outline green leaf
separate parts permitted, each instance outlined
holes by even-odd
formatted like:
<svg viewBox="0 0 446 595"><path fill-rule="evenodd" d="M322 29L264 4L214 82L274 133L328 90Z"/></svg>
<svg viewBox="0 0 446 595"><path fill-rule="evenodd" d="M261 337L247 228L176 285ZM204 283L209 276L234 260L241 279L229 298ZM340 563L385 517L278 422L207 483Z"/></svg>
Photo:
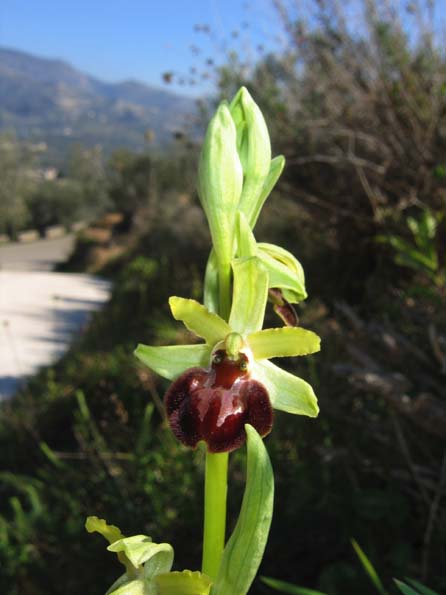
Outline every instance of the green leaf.
<svg viewBox="0 0 446 595"><path fill-rule="evenodd" d="M268 292L268 276L263 266L257 258L253 257L251 258L234 260L232 265L234 278L233 287L233 301L229 321L229 325L232 330L244 335L254 332L262 328Z"/></svg>
<svg viewBox="0 0 446 595"><path fill-rule="evenodd" d="M212 584L210 578L203 574L197 571L193 572L188 570L181 572L171 572L167 574L162 574L156 577L155 582L157 586L159 595L208 595Z"/></svg>
<svg viewBox="0 0 446 595"><path fill-rule="evenodd" d="M244 426L247 434L247 480L240 514L235 528L224 550L222 560L215 584L212 589L212 595L245 595L248 591L260 565L268 537L272 517L274 493L274 479L270 461L265 447L261 438L253 427L248 424Z"/></svg>
<svg viewBox="0 0 446 595"><path fill-rule="evenodd" d="M285 157L281 155L274 158L270 163L270 168L267 176L264 182L262 189L257 198L255 205L253 205L249 218L249 222L253 230L262 208L266 200L274 187L284 168L285 164Z"/></svg>
<svg viewBox="0 0 446 595"><path fill-rule="evenodd" d="M320 338L314 332L298 327L284 327L278 328L261 330L248 336L248 342L251 349L256 360L267 359L275 357L300 356L311 354L320 350Z"/></svg>
<svg viewBox="0 0 446 595"><path fill-rule="evenodd" d="M205 306L210 312L217 313L219 305L218 267L215 251L211 250L208 260L205 272L204 285L204 292L203 301Z"/></svg>
<svg viewBox="0 0 446 595"><path fill-rule="evenodd" d="M406 577L405 580L418 590L420 595L439 595L438 593L434 591L417 581Z"/></svg>
<svg viewBox="0 0 446 595"><path fill-rule="evenodd" d="M224 339L231 329L227 322L216 314L211 312L204 306L195 300L182 298L174 296L169 298L169 304L174 318L183 322L188 329L198 336L204 338L208 345L213 346L220 341Z"/></svg>
<svg viewBox="0 0 446 595"><path fill-rule="evenodd" d="M268 577L261 577L262 582L276 590L290 595L325 595L324 593L315 590L302 587L283 581L275 579Z"/></svg>
<svg viewBox="0 0 446 595"><path fill-rule="evenodd" d="M229 108L234 121L237 133L237 148L242 165L244 177L243 187L239 203L239 209L243 211L250 222L257 207L258 198L261 193L270 169L271 153L271 148L268 130L263 116L260 110L245 87L241 87L231 103Z"/></svg>
<svg viewBox="0 0 446 595"><path fill-rule="evenodd" d="M184 345L172 346L150 346L139 344L134 353L141 362L160 375L168 380L172 380L176 378L185 370L194 367L207 367L209 364L209 360L211 352L209 345L205 344Z"/></svg>
<svg viewBox="0 0 446 595"><path fill-rule="evenodd" d="M356 541L352 538L351 542L354 549L365 571L376 588L382 595L386 595L386 591L378 575L371 562Z"/></svg>
<svg viewBox="0 0 446 595"><path fill-rule="evenodd" d="M288 251L276 245L265 243L258 243L258 257L262 262L267 270L269 275L269 287L281 289L285 299L291 303L297 303L307 298L307 293L305 287L305 279L303 267L297 259Z"/></svg>
<svg viewBox="0 0 446 595"><path fill-rule="evenodd" d="M427 270L435 271L437 267L437 257L435 253L431 256L424 254L414 247L404 239L398 236L378 236L377 240L382 243L389 243L397 252L395 259L396 263L405 266L424 272Z"/></svg>
<svg viewBox="0 0 446 595"><path fill-rule="evenodd" d="M305 415L311 417L316 417L320 411L317 403L317 399L312 388L306 381L283 370L271 362L266 360L259 362L254 362L253 367L253 377L263 383L268 391L272 406L277 409L294 414Z"/></svg>
<svg viewBox="0 0 446 595"><path fill-rule="evenodd" d="M235 125L227 105L222 103L217 110L208 127L199 162L198 189L200 200L207 217L214 247L218 261L227 263L231 262L234 237L235 215L242 191L243 179L243 172L237 149Z"/></svg>
<svg viewBox="0 0 446 595"><path fill-rule="evenodd" d="M394 579L394 581L398 588L403 594L404 595L421 595L421 593L408 585L396 579Z"/></svg>

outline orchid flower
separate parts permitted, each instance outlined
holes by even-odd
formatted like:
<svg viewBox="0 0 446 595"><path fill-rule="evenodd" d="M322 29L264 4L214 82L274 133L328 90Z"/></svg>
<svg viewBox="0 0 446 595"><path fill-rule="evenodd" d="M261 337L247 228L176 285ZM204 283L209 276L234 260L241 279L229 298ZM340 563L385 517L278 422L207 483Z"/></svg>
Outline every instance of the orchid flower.
<svg viewBox="0 0 446 595"><path fill-rule="evenodd" d="M234 282L232 306L228 322L195 300L171 296L169 303L174 318L183 322L187 328L206 342L201 344L173 346L138 346L135 353L142 362L163 377L173 381L165 394L165 406L172 431L183 444L194 447L201 441L205 441L210 452L227 452L239 447L245 440L244 424L250 423L262 437L271 431L273 420L272 407L291 413L315 417L318 413L317 401L312 388L306 381L285 371L268 360L276 357L309 355L320 350L320 339L314 332L297 327L262 329L269 284L267 271L256 256L234 260L232 265Z"/></svg>

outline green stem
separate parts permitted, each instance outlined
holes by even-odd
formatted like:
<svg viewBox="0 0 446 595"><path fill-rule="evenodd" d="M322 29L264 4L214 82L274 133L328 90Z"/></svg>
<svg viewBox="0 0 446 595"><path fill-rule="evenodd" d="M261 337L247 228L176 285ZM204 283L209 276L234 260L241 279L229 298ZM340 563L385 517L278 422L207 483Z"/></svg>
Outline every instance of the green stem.
<svg viewBox="0 0 446 595"><path fill-rule="evenodd" d="M202 572L207 575L213 580L216 578L220 564L225 544L226 514L227 478L228 458L228 453L219 453L215 454L207 452L206 457L204 525L203 552Z"/></svg>
<svg viewBox="0 0 446 595"><path fill-rule="evenodd" d="M228 453L214 453L206 452L205 481L204 516L203 549L202 572L214 580L217 576L225 544L228 459ZM219 306L219 315L227 321L229 318L231 303L231 267L230 262L220 262L218 264Z"/></svg>

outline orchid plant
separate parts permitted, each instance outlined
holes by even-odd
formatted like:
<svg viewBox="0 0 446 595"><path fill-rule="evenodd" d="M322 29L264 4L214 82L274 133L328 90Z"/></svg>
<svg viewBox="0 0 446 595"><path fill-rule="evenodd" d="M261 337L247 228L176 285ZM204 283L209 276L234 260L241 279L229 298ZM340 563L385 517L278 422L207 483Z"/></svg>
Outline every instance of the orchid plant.
<svg viewBox="0 0 446 595"><path fill-rule="evenodd" d="M171 572L174 551L169 544L154 544L148 536L123 537L119 529L96 517L87 519L87 530L100 532L111 543L108 547L125 567L125 573L107 590L107 595L246 595L261 563L272 518L274 484L271 466L262 438L269 434L273 425L273 408L291 413L315 417L318 413L317 399L309 383L270 362L271 358L308 355L320 350L320 339L315 333L298 327L293 305L306 298L304 271L296 258L281 247L256 241L253 230L263 205L283 170L285 159L281 156L272 159L269 135L262 113L245 88L241 88L230 104L221 103L209 125L200 158L198 193L209 224L213 244L205 272L203 304L191 299L174 296L169 301L173 317L204 342L189 345L155 346L139 345L135 352L139 360L171 383L163 399L171 430L181 443L190 448L203 444L206 450L203 558L201 571ZM226 508L228 455L246 442L248 455L246 487L238 521L230 538L226 543ZM279 328L263 328L268 300L283 322Z"/></svg>

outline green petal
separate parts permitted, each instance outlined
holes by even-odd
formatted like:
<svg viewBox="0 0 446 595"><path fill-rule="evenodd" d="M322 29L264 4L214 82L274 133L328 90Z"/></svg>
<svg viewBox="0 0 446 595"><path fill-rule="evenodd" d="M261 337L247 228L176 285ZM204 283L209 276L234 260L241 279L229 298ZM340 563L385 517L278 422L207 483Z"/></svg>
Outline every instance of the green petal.
<svg viewBox="0 0 446 595"><path fill-rule="evenodd" d="M282 327L284 328L265 329L252 334L248 336L248 342L251 349L256 360L267 359L275 357L300 356L311 354L320 350L320 338L314 332L297 327Z"/></svg>
<svg viewBox="0 0 446 595"><path fill-rule="evenodd" d="M303 268L299 261L288 251L280 247L273 244L263 243L258 243L258 256L267 270L269 275L269 288L281 288L284 298L291 303L297 303L306 299L307 295L305 287L305 278Z"/></svg>
<svg viewBox="0 0 446 595"><path fill-rule="evenodd" d="M227 334L231 332L231 329L227 322L214 313L210 312L205 306L194 300L174 296L169 299L169 304L174 318L183 322L187 328L198 336L203 338L211 347L220 341L224 339Z"/></svg>
<svg viewBox="0 0 446 595"><path fill-rule="evenodd" d="M252 228L254 228L262 208L266 200L271 192L282 172L285 165L285 158L281 155L274 158L270 163L270 167L269 172L264 182L262 189L257 198L256 203L251 210L249 218L249 222Z"/></svg>
<svg viewBox="0 0 446 595"><path fill-rule="evenodd" d="M212 584L210 578L203 574L197 571L193 572L188 570L181 572L171 572L167 574L162 574L156 577L155 582L157 586L159 595L208 595Z"/></svg>
<svg viewBox="0 0 446 595"><path fill-rule="evenodd" d="M208 344L168 346L150 346L139 344L134 353L140 361L166 379L172 380L179 376L185 370L194 367L208 367L211 350Z"/></svg>
<svg viewBox="0 0 446 595"><path fill-rule="evenodd" d="M261 438L252 426L246 424L248 456L247 461L247 480L240 513L236 526L224 550L222 560L215 584L212 590L212 595L245 595L248 591L260 565L268 537L272 517L274 494L274 477L267 451Z"/></svg>
<svg viewBox="0 0 446 595"><path fill-rule="evenodd" d="M158 574L170 571L173 561L174 555L172 545L165 543L157 544L152 542L151 538L144 535L138 535L122 539L110 545L107 549L114 553L123 552L136 569L144 564L144 578L152 578Z"/></svg>
<svg viewBox="0 0 446 595"><path fill-rule="evenodd" d="M268 361L262 361L253 363L253 374L254 378L263 383L268 391L272 406L277 409L285 411L289 413L317 417L319 410L316 397L312 388L306 381L283 370L274 364Z"/></svg>
<svg viewBox="0 0 446 595"><path fill-rule="evenodd" d="M229 320L229 324L232 330L244 335L254 332L262 328L267 297L268 291L268 276L266 271L261 263L255 256L251 258L234 260L232 265L234 277L233 290L233 301Z"/></svg>

